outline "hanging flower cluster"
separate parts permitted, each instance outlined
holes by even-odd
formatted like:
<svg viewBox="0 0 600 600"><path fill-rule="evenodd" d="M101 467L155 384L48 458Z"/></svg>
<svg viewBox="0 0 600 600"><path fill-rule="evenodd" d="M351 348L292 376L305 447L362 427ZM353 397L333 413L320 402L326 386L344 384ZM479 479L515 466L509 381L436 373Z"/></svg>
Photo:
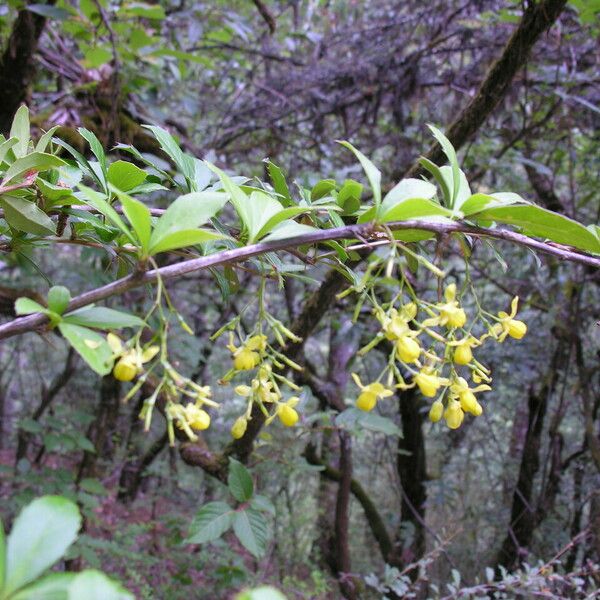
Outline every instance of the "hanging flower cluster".
<svg viewBox="0 0 600 600"><path fill-rule="evenodd" d="M354 381L361 391L356 400L356 406L363 411L373 410L378 400L392 395L392 388L404 390L417 387L423 396L435 399L429 412L430 421L436 422L444 418L448 428L455 429L461 426L466 412L477 417L484 411L476 394L490 390L491 377L490 370L474 356L473 350L479 347L489 338L502 343L507 337L521 340L528 328L522 321L515 319L518 307L518 296L512 300L510 313L499 312L496 316L479 310L479 317L486 327L485 333L478 337L471 333L476 322L469 323L468 317L457 296L456 284L452 283L445 288L442 301L434 304L418 298L413 293L410 302L401 304L399 308L392 306L385 309L375 301L374 313L381 326L380 333L358 353L365 354L385 339L390 342L391 350L387 365L376 381L363 385L358 376L353 373ZM419 320L419 313L423 314L423 320ZM385 377L386 385L380 383ZM469 379L476 385L470 386Z"/></svg>

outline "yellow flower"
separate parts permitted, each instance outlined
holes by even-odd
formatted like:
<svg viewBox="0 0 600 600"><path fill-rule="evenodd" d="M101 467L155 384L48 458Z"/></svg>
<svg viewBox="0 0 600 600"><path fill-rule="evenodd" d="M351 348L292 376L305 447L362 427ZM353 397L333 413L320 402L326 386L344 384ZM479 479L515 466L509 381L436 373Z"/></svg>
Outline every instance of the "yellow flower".
<svg viewBox="0 0 600 600"><path fill-rule="evenodd" d="M367 385L363 385L358 375L352 372L352 376L357 386L362 390L357 399L356 405L359 409L367 412L372 410L375 407L377 400L388 397L393 395L393 391L388 389L382 384L378 382L374 382Z"/></svg>
<svg viewBox="0 0 600 600"><path fill-rule="evenodd" d="M260 361L260 357L258 353L245 347L240 347L234 354L234 369L239 371L250 370L257 366Z"/></svg>
<svg viewBox="0 0 600 600"><path fill-rule="evenodd" d="M209 414L205 411L194 404L189 404L184 407L185 419L193 430L206 430L210 425L211 420Z"/></svg>
<svg viewBox="0 0 600 600"><path fill-rule="evenodd" d="M267 336L263 335L254 335L247 340L244 345L248 350L258 351L262 352L266 350L267 344Z"/></svg>
<svg viewBox="0 0 600 600"><path fill-rule="evenodd" d="M439 320L439 324L455 328L463 327L466 322L466 313L459 305L458 301L456 299L456 284L452 283L446 289L444 294L446 302L437 305L440 315Z"/></svg>
<svg viewBox="0 0 600 600"><path fill-rule="evenodd" d="M422 394L427 397L434 397L441 386L447 385L448 381L447 379L438 377L429 367L424 367L414 378L414 382L419 388Z"/></svg>
<svg viewBox="0 0 600 600"><path fill-rule="evenodd" d="M418 341L407 335L405 335L396 341L396 348L399 358L406 363L413 363L417 361L420 355L421 349Z"/></svg>
<svg viewBox="0 0 600 600"><path fill-rule="evenodd" d="M245 416L242 416L237 418L233 425L231 429L231 434L234 439L238 439L242 438L245 433L247 426L247 420Z"/></svg>
<svg viewBox="0 0 600 600"><path fill-rule="evenodd" d="M527 325L522 321L514 319L518 309L518 296L515 296L511 303L511 310L510 315L503 311L498 312L499 322L494 326L493 331L499 342L503 342L507 336L514 338L519 340L523 338L527 331Z"/></svg>
<svg viewBox="0 0 600 600"><path fill-rule="evenodd" d="M128 354L120 358L115 365L113 371L113 376L119 381L132 381L138 372L138 368L135 355L131 356Z"/></svg>
<svg viewBox="0 0 600 600"><path fill-rule="evenodd" d="M483 391L487 391L491 390L491 386L484 384L480 385L474 388L469 388L467 381L462 377L458 377L452 384L450 389L452 394L459 399L460 407L466 412L468 412L475 416L479 416L482 414L483 410L476 398L475 393Z"/></svg>
<svg viewBox="0 0 600 600"><path fill-rule="evenodd" d="M438 400L438 401L434 402L431 407L429 413L429 419L434 423L438 422L441 418L443 414L444 408L442 402Z"/></svg>
<svg viewBox="0 0 600 600"><path fill-rule="evenodd" d="M453 356L454 363L460 365L468 365L473 359L472 347L480 345L480 341L472 336L468 336L465 338L455 342L451 342L450 345L456 346Z"/></svg>
<svg viewBox="0 0 600 600"><path fill-rule="evenodd" d="M283 425L287 427L291 427L295 425L299 419L299 416L297 412L294 407L298 404L300 398L296 397L291 397L287 402L278 404L276 413Z"/></svg>
<svg viewBox="0 0 600 600"><path fill-rule="evenodd" d="M159 351L159 347L155 345L149 346L142 350L138 345L134 348L129 348L123 344L121 340L118 336L111 332L107 334L107 342L113 352L113 358L118 359L113 370L113 376L120 381L130 381L143 370L143 365L153 359Z"/></svg>
<svg viewBox="0 0 600 600"><path fill-rule="evenodd" d="M464 419L464 413L459 402L455 399L451 399L444 413L444 417L446 421L447 425L450 429L455 429L459 428L462 423Z"/></svg>

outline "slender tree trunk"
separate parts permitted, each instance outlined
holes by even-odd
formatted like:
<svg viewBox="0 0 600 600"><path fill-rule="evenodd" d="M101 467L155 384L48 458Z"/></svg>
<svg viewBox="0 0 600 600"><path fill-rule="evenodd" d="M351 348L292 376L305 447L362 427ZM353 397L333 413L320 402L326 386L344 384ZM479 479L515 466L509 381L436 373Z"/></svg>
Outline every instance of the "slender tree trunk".
<svg viewBox="0 0 600 600"><path fill-rule="evenodd" d="M38 42L46 22L45 18L28 10L24 9L19 11L0 61L0 132L6 135L9 133L13 117L19 106L27 100L30 85L35 74L35 53L38 46ZM47 4L51 5L55 4L55 0L48 0Z"/></svg>

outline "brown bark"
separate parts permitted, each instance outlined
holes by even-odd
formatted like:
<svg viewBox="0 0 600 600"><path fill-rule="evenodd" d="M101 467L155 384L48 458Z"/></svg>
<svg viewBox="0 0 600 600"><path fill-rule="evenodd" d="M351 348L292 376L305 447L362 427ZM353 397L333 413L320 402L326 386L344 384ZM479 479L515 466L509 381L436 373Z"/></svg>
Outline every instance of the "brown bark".
<svg viewBox="0 0 600 600"><path fill-rule="evenodd" d="M513 495L509 528L498 555L496 563L509 569L513 568L526 554L526 550L529 546L536 526L536 511L533 498L534 480L539 469L541 440L549 398L556 386L558 379L558 368L564 357L564 342L559 341L556 347L542 386L537 392L530 388L528 400L528 425L522 454L517 483Z"/></svg>
<svg viewBox="0 0 600 600"><path fill-rule="evenodd" d="M421 403L413 388L399 395L399 404L403 433L398 442L397 468L402 490L401 514L400 523L396 534L394 558L391 564L398 566L419 560L425 553L425 513L426 491L425 485L426 477L426 465L425 442L423 432L423 415L420 409ZM403 547L402 540L405 534L407 523L413 533L411 542L407 547Z"/></svg>
<svg viewBox="0 0 600 600"><path fill-rule="evenodd" d="M18 13L4 51L0 60L0 132L6 135L9 133L14 114L22 103L27 101L30 85L35 74L35 66L34 57L38 46L38 42L46 22L45 18L28 10L24 9ZM53 5L56 0L49 0L46 4Z"/></svg>

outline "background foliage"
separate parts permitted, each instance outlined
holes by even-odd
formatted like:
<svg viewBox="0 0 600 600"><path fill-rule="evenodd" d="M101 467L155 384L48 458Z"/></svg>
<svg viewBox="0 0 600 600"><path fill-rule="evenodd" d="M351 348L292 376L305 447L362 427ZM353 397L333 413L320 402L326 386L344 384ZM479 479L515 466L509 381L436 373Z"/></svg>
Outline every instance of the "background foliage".
<svg viewBox="0 0 600 600"><path fill-rule="evenodd" d="M355 418L356 389L348 375L358 369L370 381L387 357L376 350L363 359L354 356L358 347L377 333L365 310L355 325L352 296L336 300L325 267L286 257L290 274L282 288L268 285L269 310L286 324L295 320L322 289L329 302L317 305L318 320L294 358L306 367L295 382L301 386L300 423L293 430L272 425L261 434L252 452L238 446L238 462L210 462L230 441L229 427L244 405L230 388L214 388L222 407L198 444L171 448L162 418L155 418L147 434L138 418L140 399L120 402L128 388L111 377L94 375L58 334L16 336L0 345L0 489L3 521L7 532L19 511L38 496L60 494L78 503L85 525L66 556L68 570L100 569L122 582L137 598L232 598L240 589L271 583L289 598L482 597L493 591L500 598L544 592L555 597L589 598L598 587L600 561L600 455L598 447L600 329L598 326L598 269L536 254L517 245L479 242L471 248L466 274L464 251L455 241L422 245L451 276L475 281L482 304L502 311L517 294L530 332L520 343L498 345L485 356L494 373L494 391L482 416L450 432L426 421L428 407L417 394L403 393L378 404L377 416ZM370 193L367 180L352 154L334 142L347 139L382 170L383 192L408 173L432 143L427 123L436 123L459 149L460 161L474 192L512 191L543 207L586 224L599 223L598 2L109 2L60 0L38 5L14 1L0 7L0 130L7 136L19 103L26 101L36 137L58 124L55 135L91 159L89 136L76 133L83 126L117 159L131 160L130 143L169 175L176 171L152 129L144 123L170 131L185 152L236 172L277 184L277 170L263 158L281 166L294 195L294 182L318 195L351 179L364 184L363 200ZM195 382L217 381L231 361L224 342L209 337L258 294L253 263L199 272L168 283L173 302L194 331L193 337L174 325L169 342L172 363ZM20 296L43 303L51 284L66 286L74 295L110 282L127 267L103 249L64 244L3 250L0 256L0 309L6 321L14 318L14 302ZM505 64L496 76L507 80L478 111L485 123L461 118L462 109L482 98L480 84L493 73L509 39L532 15L555 15L531 50L514 53L515 76ZM130 290L106 304L142 316L150 306L145 288ZM435 293L436 282L421 268L414 279L420 294ZM166 208L171 197L148 189L153 206ZM162 267L175 260L170 254L156 257ZM251 328L255 314L250 309L242 325Z"/></svg>

